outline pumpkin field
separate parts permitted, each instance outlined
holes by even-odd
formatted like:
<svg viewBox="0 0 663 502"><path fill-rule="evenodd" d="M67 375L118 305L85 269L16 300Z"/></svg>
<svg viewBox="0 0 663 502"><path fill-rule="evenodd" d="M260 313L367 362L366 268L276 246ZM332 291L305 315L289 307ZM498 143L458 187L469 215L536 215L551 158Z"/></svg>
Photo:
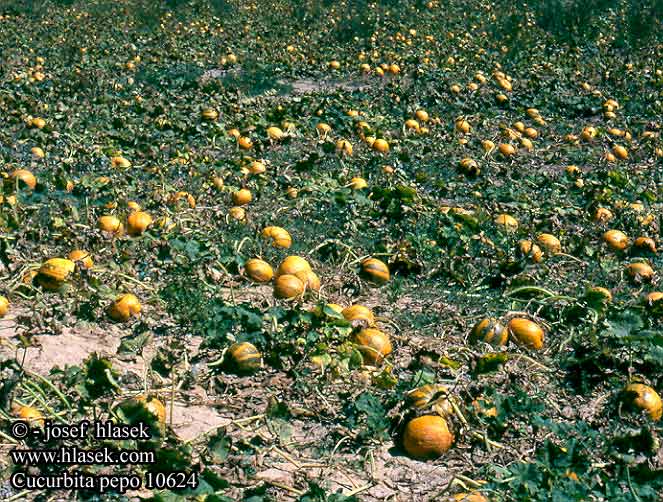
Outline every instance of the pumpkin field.
<svg viewBox="0 0 663 502"><path fill-rule="evenodd" d="M634 0L375 0L3 0L0 11L0 501L68 501L347 502L663 501L663 13L663 2ZM136 461L18 462L15 452L70 449L132 453ZM149 429L149 438L91 435L60 437L49 433L84 422ZM121 487L54 485L69 475L96 481L132 476L137 484Z"/></svg>

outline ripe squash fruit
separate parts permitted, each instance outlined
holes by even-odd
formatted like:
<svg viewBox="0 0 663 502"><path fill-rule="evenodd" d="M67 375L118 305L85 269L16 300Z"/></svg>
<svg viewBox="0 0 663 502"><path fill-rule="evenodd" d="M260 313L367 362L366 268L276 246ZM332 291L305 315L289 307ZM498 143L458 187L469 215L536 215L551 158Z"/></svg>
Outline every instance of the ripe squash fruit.
<svg viewBox="0 0 663 502"><path fill-rule="evenodd" d="M249 204L252 200L252 193L247 189L240 189L232 194L232 199L233 203L237 206L243 206Z"/></svg>
<svg viewBox="0 0 663 502"><path fill-rule="evenodd" d="M8 299L4 296L0 296L0 318L4 317L8 312L9 310L9 306L10 304Z"/></svg>
<svg viewBox="0 0 663 502"><path fill-rule="evenodd" d="M111 215L102 215L98 220L98 228L104 232L116 235L120 235L123 233L124 229L123 225L119 219L115 216Z"/></svg>
<svg viewBox="0 0 663 502"><path fill-rule="evenodd" d="M153 220L151 216L147 213L143 211L134 211L128 216L127 223L127 228L129 235L134 236L139 236L152 224Z"/></svg>
<svg viewBox="0 0 663 502"><path fill-rule="evenodd" d="M37 409L31 406L20 405L18 406L14 406L12 410L17 417L24 421L28 422L32 426L44 426L44 418L41 412Z"/></svg>
<svg viewBox="0 0 663 502"><path fill-rule="evenodd" d="M439 457L450 449L454 441L454 436L450 431L446 420L440 416L434 415L425 415L413 419L406 425L403 436L403 446L408 455L417 459L429 459Z"/></svg>
<svg viewBox="0 0 663 502"><path fill-rule="evenodd" d="M380 260L375 258L370 258L363 261L361 265L362 273L371 281L377 284L383 284L390 280L390 273L386 264Z"/></svg>
<svg viewBox="0 0 663 502"><path fill-rule="evenodd" d="M262 367L262 355L254 345L248 342L234 343L227 351L226 356L231 367L241 372L247 373L255 371Z"/></svg>
<svg viewBox="0 0 663 502"><path fill-rule="evenodd" d="M523 346L536 350L540 350L543 348L544 340L544 331L538 324L525 318L512 318L507 325L511 336L517 344Z"/></svg>
<svg viewBox="0 0 663 502"><path fill-rule="evenodd" d="M485 318L476 323L470 334L470 341L473 343L477 343L481 341L496 346L503 346L507 344L509 336L509 330L504 327L499 321L493 318Z"/></svg>
<svg viewBox="0 0 663 502"><path fill-rule="evenodd" d="M636 407L646 412L652 420L656 421L660 420L663 415L663 403L659 394L651 387L647 385L639 383L631 383L624 388L624 398Z"/></svg>
<svg viewBox="0 0 663 502"><path fill-rule="evenodd" d="M39 285L46 289L52 290L57 289L62 286L70 274L74 272L75 268L75 263L69 259L57 258L53 258L46 261L40 268L36 277Z"/></svg>
<svg viewBox="0 0 663 502"><path fill-rule="evenodd" d="M389 337L386 333L374 328L365 328L358 332L353 338L354 343L357 344L358 350L362 353L365 364L375 366L381 364L384 358L392 352L392 345Z"/></svg>
<svg viewBox="0 0 663 502"><path fill-rule="evenodd" d="M245 271L250 278L256 282L263 283L269 282L273 277L274 273L272 267L266 262L260 259L255 258L253 259L249 259L245 264Z"/></svg>
<svg viewBox="0 0 663 502"><path fill-rule="evenodd" d="M414 389L406 394L406 403L411 407L419 409L429 408L430 407L441 416L449 416L453 414L454 410L449 398L450 397L449 390L446 386L438 384L427 384Z"/></svg>
<svg viewBox="0 0 663 502"><path fill-rule="evenodd" d="M530 240L522 240L518 242L519 247L519 251L523 257L529 258L532 262L537 263L541 261L543 257L543 253L539 246Z"/></svg>
<svg viewBox="0 0 663 502"><path fill-rule="evenodd" d="M621 251L627 248L629 244L629 239L627 235L621 231L617 230L607 230L603 235L603 239L610 248L617 251Z"/></svg>
<svg viewBox="0 0 663 502"><path fill-rule="evenodd" d="M274 294L276 298L285 299L290 299L298 297L304 293L305 285L297 276L289 274L281 274L283 275L278 275L274 285Z"/></svg>
<svg viewBox="0 0 663 502"><path fill-rule="evenodd" d="M652 238L648 237L640 236L634 242L634 246L640 249L649 251L653 253L657 253L656 243Z"/></svg>
<svg viewBox="0 0 663 502"><path fill-rule="evenodd" d="M89 252L77 249L70 252L68 256L69 260L75 262L80 268L85 269L90 269L95 265Z"/></svg>
<svg viewBox="0 0 663 502"><path fill-rule="evenodd" d="M272 240L272 246L279 248L290 248L292 244L292 238L288 231L281 227L275 226L268 226L263 229L262 234L263 237Z"/></svg>
<svg viewBox="0 0 663 502"><path fill-rule="evenodd" d="M282 262L277 269L276 274L277 277L284 274L295 275L300 272L307 271L312 271L311 267L307 260L299 256L292 255L285 258Z"/></svg>
<svg viewBox="0 0 663 502"><path fill-rule="evenodd" d="M165 426L166 422L166 409L164 403L155 397L142 395L139 395L135 397L134 396L133 401L143 403L148 411L152 413L158 420L158 421L161 426Z"/></svg>
<svg viewBox="0 0 663 502"><path fill-rule="evenodd" d="M135 317L139 315L142 307L137 297L132 294L128 293L120 296L110 305L108 313L112 320L119 322L127 322L131 317Z"/></svg>
<svg viewBox="0 0 663 502"><path fill-rule="evenodd" d="M373 326L375 322L374 314L369 308L358 304L347 307L342 310L342 314L345 319L350 322L355 321L365 321L369 326Z"/></svg>
<svg viewBox="0 0 663 502"><path fill-rule="evenodd" d="M627 273L634 281L641 282L648 282L652 280L655 274L654 270L652 268L648 263L640 262L636 262L628 265L626 269Z"/></svg>
<svg viewBox="0 0 663 502"><path fill-rule="evenodd" d="M19 187L22 183L22 185L27 186L29 189L34 190L37 184L37 179L31 171L24 169L19 169L12 172L11 178L19 181Z"/></svg>
<svg viewBox="0 0 663 502"><path fill-rule="evenodd" d="M538 235L537 239L537 243L548 253L552 255L561 253L561 244L558 238L551 234L547 233L543 233Z"/></svg>
<svg viewBox="0 0 663 502"><path fill-rule="evenodd" d="M513 231L517 230L518 226L518 221L514 218L508 214L504 213L499 215L495 218L494 222L508 231Z"/></svg>

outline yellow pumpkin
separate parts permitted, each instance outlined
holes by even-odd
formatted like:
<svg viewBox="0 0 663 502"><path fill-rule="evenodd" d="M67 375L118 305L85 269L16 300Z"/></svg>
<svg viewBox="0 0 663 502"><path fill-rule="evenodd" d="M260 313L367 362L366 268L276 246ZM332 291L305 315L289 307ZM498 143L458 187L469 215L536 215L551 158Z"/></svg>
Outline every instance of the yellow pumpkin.
<svg viewBox="0 0 663 502"><path fill-rule="evenodd" d="M498 225L505 228L508 231L513 231L517 230L518 226L518 221L514 218L508 214L503 213L497 216L494 221Z"/></svg>
<svg viewBox="0 0 663 502"><path fill-rule="evenodd" d="M44 418L41 412L37 409L31 406L20 405L12 408L16 416L22 420L28 422L32 426L44 426Z"/></svg>
<svg viewBox="0 0 663 502"><path fill-rule="evenodd" d="M31 171L24 169L19 169L12 172L11 176L14 180L18 180L18 181L26 186L30 189L35 189L37 183L37 179Z"/></svg>
<svg viewBox="0 0 663 502"><path fill-rule="evenodd" d="M232 198L233 202L236 206L241 206L249 204L252 200L252 193L247 189L240 189L232 194Z"/></svg>
<svg viewBox="0 0 663 502"><path fill-rule="evenodd" d="M652 280L655 273L651 266L647 263L641 262L636 262L628 265L626 270L628 275L633 279L640 282L647 282Z"/></svg>
<svg viewBox="0 0 663 502"><path fill-rule="evenodd" d="M603 239L608 245L608 246L614 250L624 250L629 244L629 240L626 234L618 230L609 230L603 234Z"/></svg>
<svg viewBox="0 0 663 502"><path fill-rule="evenodd" d="M470 341L474 343L481 341L496 346L503 346L507 344L509 336L509 330L504 327L499 321L493 318L485 318L476 323L471 332L470 337Z"/></svg>
<svg viewBox="0 0 663 502"><path fill-rule="evenodd" d="M299 297L305 292L305 285L297 276L288 274L281 274L283 275L278 275L274 285L274 297L282 299L290 299Z"/></svg>
<svg viewBox="0 0 663 502"><path fill-rule="evenodd" d="M311 267L307 260L299 256L287 256L279 266L276 272L277 277L284 274L291 275L295 275L300 272L305 271L312 271Z"/></svg>
<svg viewBox="0 0 663 502"><path fill-rule="evenodd" d="M519 250L522 256L530 258L535 264L541 261L543 256L543 253L538 245L531 242L531 240L522 240L518 242L519 246Z"/></svg>
<svg viewBox="0 0 663 502"><path fill-rule="evenodd" d="M131 213L128 217L127 223L127 227L128 233L132 236L137 236L141 234L152 224L153 220L151 216L147 213L143 211L136 211Z"/></svg>
<svg viewBox="0 0 663 502"><path fill-rule="evenodd" d="M455 122L455 127L458 132L465 133L469 133L471 129L471 127L468 121L463 118L457 118Z"/></svg>
<svg viewBox="0 0 663 502"><path fill-rule="evenodd" d="M612 150L613 154L618 158L622 160L626 160L628 157L628 150L624 147L620 145L615 145Z"/></svg>
<svg viewBox="0 0 663 502"><path fill-rule="evenodd" d="M89 252L77 249L70 252L68 256L69 259L77 264L80 268L87 269L91 269L94 265L92 258Z"/></svg>
<svg viewBox="0 0 663 502"><path fill-rule="evenodd" d="M512 145L504 143L501 143L498 147L499 152L504 156L506 156L506 157L515 155L516 151L515 147Z"/></svg>
<svg viewBox="0 0 663 502"><path fill-rule="evenodd" d="M598 222L604 222L604 223L612 219L613 218L613 214L609 209L601 207L598 207L594 215L594 220Z"/></svg>
<svg viewBox="0 0 663 502"><path fill-rule="evenodd" d="M380 284L387 282L390 278L390 273L386 264L380 260L375 258L370 258L363 261L361 265L362 273L371 281L375 283Z"/></svg>
<svg viewBox="0 0 663 502"><path fill-rule="evenodd" d="M359 350L362 354L364 359L364 363L368 365L379 365L383 360L387 356L392 352L392 345L389 337L386 333L374 328L365 328L360 331L354 336L353 340Z"/></svg>
<svg viewBox="0 0 663 502"><path fill-rule="evenodd" d="M656 421L660 420L663 414L663 403L658 393L651 387L647 385L639 383L631 383L625 387L624 392L627 399L629 399L631 404L646 412L652 420Z"/></svg>
<svg viewBox="0 0 663 502"><path fill-rule="evenodd" d="M98 225L99 229L105 232L117 235L123 234L124 228L120 220L116 216L108 215L103 215L98 220Z"/></svg>
<svg viewBox="0 0 663 502"><path fill-rule="evenodd" d="M538 234L537 240L538 244L543 247L545 251L551 254L556 254L561 253L561 244L559 240L554 235L546 233Z"/></svg>
<svg viewBox="0 0 663 502"><path fill-rule="evenodd" d="M368 185L365 179L361 177L355 177L350 180L350 187L354 190L359 190L364 189L368 187Z"/></svg>
<svg viewBox="0 0 663 502"><path fill-rule="evenodd" d="M164 404L158 399L151 396L139 395L132 399L134 401L143 403L148 411L156 417L158 421L161 426L165 426L166 422L166 409Z"/></svg>
<svg viewBox="0 0 663 502"><path fill-rule="evenodd" d="M417 459L427 459L439 457L450 449L454 441L454 435L450 432L446 420L442 417L435 415L425 415L413 419L406 425L403 436L403 446L407 454Z"/></svg>
<svg viewBox="0 0 663 502"><path fill-rule="evenodd" d="M359 304L347 307L342 310L342 314L345 319L350 322L355 321L364 321L370 326L374 325L375 321L374 314L369 308Z"/></svg>
<svg viewBox="0 0 663 502"><path fill-rule="evenodd" d="M409 406L420 409L428 408L432 405L434 410L442 416L450 416L455 412L449 399L450 395L449 390L446 386L437 384L426 384L410 391L406 395L406 401Z"/></svg>
<svg viewBox="0 0 663 502"><path fill-rule="evenodd" d="M242 372L252 372L262 368L262 356L261 354L254 345L248 342L234 343L227 351L227 355L230 364L233 368Z"/></svg>
<svg viewBox="0 0 663 502"><path fill-rule="evenodd" d="M234 206L229 209L229 215L234 219L238 221L243 221L246 217L246 213L244 208L238 206Z"/></svg>
<svg viewBox="0 0 663 502"><path fill-rule="evenodd" d="M259 259L255 258L253 259L249 259L245 264L245 270L248 276L254 281L262 283L269 282L272 278L274 274L271 266L266 262Z"/></svg>
<svg viewBox="0 0 663 502"><path fill-rule="evenodd" d="M248 150L252 148L253 147L253 143L251 139L247 137L240 136L237 140L237 141L239 148L243 149L244 150Z"/></svg>
<svg viewBox="0 0 663 502"><path fill-rule="evenodd" d="M347 140L343 139L341 139L336 142L336 149L338 152L342 152L350 157L353 153L353 147L351 143Z"/></svg>
<svg viewBox="0 0 663 502"><path fill-rule="evenodd" d="M0 318L5 316L8 313L10 304L8 299L4 296L0 296Z"/></svg>
<svg viewBox="0 0 663 502"><path fill-rule="evenodd" d="M266 131L269 139L273 140L274 141L278 141L284 138L285 137L285 133L278 127L272 126L273 127L268 127Z"/></svg>
<svg viewBox="0 0 663 502"><path fill-rule="evenodd" d="M640 236L634 241L634 246L641 249L645 249L653 253L657 253L656 243L652 238L648 237Z"/></svg>
<svg viewBox="0 0 663 502"><path fill-rule="evenodd" d="M381 153L388 153L390 148L389 144L386 140L382 139L377 139L372 143L371 147L375 150Z"/></svg>
<svg viewBox="0 0 663 502"><path fill-rule="evenodd" d="M266 172L266 167L264 163L260 161L256 161L252 162L249 168L249 172L252 174L256 175L258 174L262 174Z"/></svg>
<svg viewBox="0 0 663 502"><path fill-rule="evenodd" d="M460 169L467 174L476 176L480 173L480 169L478 163L474 160L470 158L463 158L459 163Z"/></svg>
<svg viewBox="0 0 663 502"><path fill-rule="evenodd" d="M69 259L57 258L53 258L46 261L40 268L36 277L39 284L46 289L58 289L67 279L70 274L74 272L75 268L75 263Z"/></svg>
<svg viewBox="0 0 663 502"><path fill-rule="evenodd" d="M129 160L121 156L116 156L111 158L111 164L113 168L117 168L124 169L130 168L132 164Z"/></svg>
<svg viewBox="0 0 663 502"><path fill-rule="evenodd" d="M139 315L141 311L141 305L137 297L132 294L128 293L120 296L113 302L109 308L109 316L114 320L120 322L127 322L131 317L135 317Z"/></svg>
<svg viewBox="0 0 663 502"><path fill-rule="evenodd" d="M215 109L211 108L209 108L202 110L201 115L201 117L205 120L210 121L214 121L218 119L219 113Z"/></svg>
<svg viewBox="0 0 663 502"><path fill-rule="evenodd" d="M534 322L524 318L512 318L507 325L511 336L517 344L536 350L540 350L543 348L544 338L544 331L539 325Z"/></svg>
<svg viewBox="0 0 663 502"><path fill-rule="evenodd" d="M415 114L416 118L422 122L428 122L429 120L429 115L425 110L421 109L415 112Z"/></svg>
<svg viewBox="0 0 663 502"><path fill-rule="evenodd" d="M291 236L288 231L280 227L276 226L269 226L264 228L262 232L262 236L272 240L272 246L279 248L290 248L292 244L292 240Z"/></svg>

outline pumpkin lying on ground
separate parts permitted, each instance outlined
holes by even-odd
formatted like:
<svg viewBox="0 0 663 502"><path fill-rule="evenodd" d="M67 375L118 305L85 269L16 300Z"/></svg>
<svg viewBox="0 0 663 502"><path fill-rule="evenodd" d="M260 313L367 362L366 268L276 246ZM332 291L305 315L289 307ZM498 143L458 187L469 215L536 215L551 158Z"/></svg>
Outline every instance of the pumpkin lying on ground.
<svg viewBox="0 0 663 502"><path fill-rule="evenodd" d="M524 318L512 318L508 324L508 329L512 338L517 344L536 350L540 350L543 348L544 338L544 331L539 325L534 322Z"/></svg>
<svg viewBox="0 0 663 502"><path fill-rule="evenodd" d="M651 387L647 385L639 383L631 383L625 387L624 392L625 399L634 406L646 412L652 420L656 421L660 420L663 415L663 403L658 393Z"/></svg>
<svg viewBox="0 0 663 502"><path fill-rule="evenodd" d="M498 320L491 318L485 318L476 323L471 332L470 336L470 340L472 343L485 342L495 346L505 346L509 337L509 330L504 327Z"/></svg>
<svg viewBox="0 0 663 502"><path fill-rule="evenodd" d="M368 365L379 365L384 359L388 355L392 352L392 345L389 337L386 333L374 328L365 328L360 331L354 336L353 340L357 345L358 350L362 353L364 359L364 363Z"/></svg>
<svg viewBox="0 0 663 502"><path fill-rule="evenodd" d="M390 277L390 273L386 264L380 260L375 258L370 258L362 261L362 273L371 281L377 284L382 284L388 281Z"/></svg>
<svg viewBox="0 0 663 502"><path fill-rule="evenodd" d="M36 277L38 284L45 289L51 290L60 288L67 279L70 274L74 272L75 268L75 263L69 259L57 258L53 258L46 261L40 268Z"/></svg>
<svg viewBox="0 0 663 502"><path fill-rule="evenodd" d="M454 436L450 431L446 420L440 416L434 415L425 415L413 419L406 425L402 440L404 448L408 455L418 459L429 459L439 457L450 449L454 441Z"/></svg>
<svg viewBox="0 0 663 502"><path fill-rule="evenodd" d="M248 342L234 343L228 350L226 355L229 364L236 370L243 372L252 372L258 369L262 366L262 355L254 345Z"/></svg>
<svg viewBox="0 0 663 502"><path fill-rule="evenodd" d="M128 293L120 296L113 302L109 309L109 316L114 320L120 322L126 322L131 318L139 315L142 307L137 297L132 294Z"/></svg>
<svg viewBox="0 0 663 502"><path fill-rule="evenodd" d="M274 274L271 266L266 262L260 259L254 258L256 259L249 259L245 264L245 270L248 276L253 280L260 283L269 282L272 278Z"/></svg>

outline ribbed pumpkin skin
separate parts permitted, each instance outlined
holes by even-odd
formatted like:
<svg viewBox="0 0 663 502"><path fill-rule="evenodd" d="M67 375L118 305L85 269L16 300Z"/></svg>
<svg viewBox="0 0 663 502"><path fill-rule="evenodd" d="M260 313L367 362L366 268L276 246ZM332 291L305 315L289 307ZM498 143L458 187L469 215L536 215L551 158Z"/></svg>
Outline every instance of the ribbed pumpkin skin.
<svg viewBox="0 0 663 502"><path fill-rule="evenodd" d="M657 250L655 241L651 238L642 236L635 239L634 245L638 248L649 251L655 254Z"/></svg>
<svg viewBox="0 0 663 502"><path fill-rule="evenodd" d="M375 258L370 258L362 261L362 271L366 277L377 284L381 284L387 282L390 277L390 273L386 264L380 260Z"/></svg>
<svg viewBox="0 0 663 502"><path fill-rule="evenodd" d="M434 415L425 415L413 419L407 424L403 435L403 446L406 452L412 457L419 459L426 459L437 458L449 450L453 443L454 439L453 435L449 430L446 420L440 416Z"/></svg>
<svg viewBox="0 0 663 502"><path fill-rule="evenodd" d="M228 350L228 355L230 362L235 369L245 372L255 371L260 368L262 364L262 355L254 345L248 342L234 343Z"/></svg>
<svg viewBox="0 0 663 502"><path fill-rule="evenodd" d="M252 200L252 193L247 189L241 189L238 191L233 193L232 198L234 204L238 206L248 205Z"/></svg>
<svg viewBox="0 0 663 502"><path fill-rule="evenodd" d="M531 240L520 240L519 243L519 250L522 256L528 258L535 263L542 261L543 253L537 244L533 244Z"/></svg>
<svg viewBox="0 0 663 502"><path fill-rule="evenodd" d="M263 237L267 238L272 240L272 246L279 248L290 248L292 244L292 238L288 231L281 227L275 226L269 226L262 230Z"/></svg>
<svg viewBox="0 0 663 502"><path fill-rule="evenodd" d="M98 221L98 225L99 229L105 232L117 234L121 234L123 230L123 226L121 222L117 217L110 215L105 215L100 217Z"/></svg>
<svg viewBox="0 0 663 502"><path fill-rule="evenodd" d="M136 316L140 314L142 307L137 297L132 294L128 293L122 295L115 300L109 309L109 314L112 319L119 322L127 322L132 316Z"/></svg>
<svg viewBox="0 0 663 502"><path fill-rule="evenodd" d="M491 318L485 318L477 323L473 328L469 338L472 343L477 343L481 341L488 343L495 346L505 346L509 337L509 332L498 320Z"/></svg>
<svg viewBox="0 0 663 502"><path fill-rule="evenodd" d="M32 425L43 425L44 421L43 416L40 411L33 407L29 406L20 406L16 411L17 416L21 419L28 422Z"/></svg>
<svg viewBox="0 0 663 502"><path fill-rule="evenodd" d="M610 248L614 250L624 250L629 244L629 240L627 235L622 232L618 230L609 230L603 234L603 239Z"/></svg>
<svg viewBox="0 0 663 502"><path fill-rule="evenodd" d="M0 318L5 316L8 312L10 303L8 299L4 296L0 296Z"/></svg>
<svg viewBox="0 0 663 502"><path fill-rule="evenodd" d="M655 274L653 269L649 264L641 262L636 262L628 265L626 270L629 276L633 279L638 281L642 281L646 282L651 280Z"/></svg>
<svg viewBox="0 0 663 502"><path fill-rule="evenodd" d="M305 287L303 282L296 276L288 274L277 276L274 286L274 294L276 298L285 299L290 299L298 297L303 294Z"/></svg>
<svg viewBox="0 0 663 502"><path fill-rule="evenodd" d="M135 211L128 216L127 223L127 227L128 233L132 236L137 236L141 234L152 224L153 220L151 216L147 213L143 211Z"/></svg>
<svg viewBox="0 0 663 502"><path fill-rule="evenodd" d="M12 172L11 177L17 179L30 189L35 189L37 183L37 179L31 171L24 169L19 169Z"/></svg>
<svg viewBox="0 0 663 502"><path fill-rule="evenodd" d="M358 345L358 349L363 355L365 364L372 365L380 364L386 356L388 356L393 350L391 342L388 335L377 329L373 328L366 328L357 333L354 337L354 342Z"/></svg>
<svg viewBox="0 0 663 502"><path fill-rule="evenodd" d="M144 403L147 410L151 412L158 420L161 425L165 425L166 421L166 410L165 406L159 399L152 397L147 397L144 395L140 395L133 398L136 401Z"/></svg>
<svg viewBox="0 0 663 502"><path fill-rule="evenodd" d="M68 258L78 264L80 268L86 269L90 269L95 265L89 252L80 249L76 249L69 253Z"/></svg>
<svg viewBox="0 0 663 502"><path fill-rule="evenodd" d="M517 344L536 350L541 350L543 347L544 337L544 333L540 326L532 321L524 318L515 318L510 320L507 326L512 337Z"/></svg>
<svg viewBox="0 0 663 502"><path fill-rule="evenodd" d="M638 383L633 383L626 386L625 392L633 397L632 404L646 412L652 420L656 421L660 420L663 415L663 403L659 394L651 387L647 385Z"/></svg>
<svg viewBox="0 0 663 502"><path fill-rule="evenodd" d="M75 263L69 259L57 258L53 258L46 261L40 268L37 275L37 281L44 289L58 289L65 281L69 275L75 271Z"/></svg>
<svg viewBox="0 0 663 502"><path fill-rule="evenodd" d="M287 256L279 266L276 273L277 277L285 274L294 275L300 272L306 272L311 271L311 267L307 260L299 256Z"/></svg>
<svg viewBox="0 0 663 502"><path fill-rule="evenodd" d="M266 262L257 258L248 260L245 264L245 269L248 276L253 280L257 282L263 283L268 282L272 279L274 274L271 266Z"/></svg>
<svg viewBox="0 0 663 502"><path fill-rule="evenodd" d="M518 221L510 215L506 214L500 214L494 220L496 224L503 227L509 231L515 231L518 227Z"/></svg>
<svg viewBox="0 0 663 502"><path fill-rule="evenodd" d="M320 280L318 276L314 272L310 271L303 271L295 274L296 277L301 280L308 290L319 291L320 287Z"/></svg>
<svg viewBox="0 0 663 502"><path fill-rule="evenodd" d="M409 406L420 409L425 408L435 403L434 408L440 415L447 416L453 413L453 407L448 399L449 393L447 386L437 384L427 384L410 391L406 396L406 401Z"/></svg>
<svg viewBox="0 0 663 502"><path fill-rule="evenodd" d="M342 314L347 321L364 320L371 326L375 323L374 315L370 309L362 305L353 305L343 309Z"/></svg>

